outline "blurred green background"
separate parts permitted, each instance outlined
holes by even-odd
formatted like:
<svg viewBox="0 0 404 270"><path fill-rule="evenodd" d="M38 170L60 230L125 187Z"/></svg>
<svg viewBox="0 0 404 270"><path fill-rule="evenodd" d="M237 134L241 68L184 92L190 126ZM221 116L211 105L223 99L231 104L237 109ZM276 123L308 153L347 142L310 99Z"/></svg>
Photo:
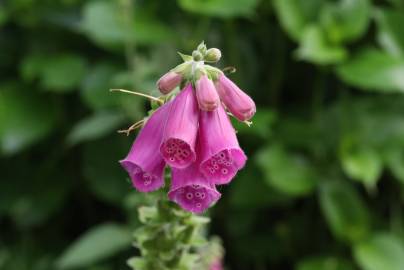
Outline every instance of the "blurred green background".
<svg viewBox="0 0 404 270"><path fill-rule="evenodd" d="M158 95L154 82L169 69L181 62L175 51L189 53L203 40L211 47L221 48L223 55L220 67L235 66L238 71L230 77L255 99L258 109L251 128L236 123L241 144L249 156L247 166L230 185L219 188L224 196L210 212L213 220L209 232L222 237L226 251L226 266L234 270L404 270L404 94L404 0L336 0L116 0L7 0L0 3L0 269L15 270L91 269L96 270L127 269L124 261L137 252L131 246L131 231L138 226L136 207L150 198L134 191L117 161L125 156L136 134L127 136L115 133L143 117L148 109L147 101L133 96L108 92L109 88L123 88Z"/></svg>

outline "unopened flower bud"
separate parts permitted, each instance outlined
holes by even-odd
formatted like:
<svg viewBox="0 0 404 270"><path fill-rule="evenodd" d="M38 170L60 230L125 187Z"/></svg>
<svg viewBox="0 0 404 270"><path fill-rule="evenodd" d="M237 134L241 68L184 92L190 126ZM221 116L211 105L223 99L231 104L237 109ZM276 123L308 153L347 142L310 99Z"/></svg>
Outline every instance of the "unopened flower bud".
<svg viewBox="0 0 404 270"><path fill-rule="evenodd" d="M256 111L256 107L254 101L244 92L235 84L228 78L222 73L216 83L216 88L219 94L221 100L225 105L226 107L238 120L243 121L250 120Z"/></svg>
<svg viewBox="0 0 404 270"><path fill-rule="evenodd" d="M200 53L202 52L197 51L193 51L192 56L195 62L196 61L201 61L203 57L204 56Z"/></svg>
<svg viewBox="0 0 404 270"><path fill-rule="evenodd" d="M203 55L205 55L207 51L207 48L204 42L202 42L202 43L198 45L197 50Z"/></svg>
<svg viewBox="0 0 404 270"><path fill-rule="evenodd" d="M173 71L169 71L169 72L162 76L157 82L157 86L161 93L165 95L169 93L181 83L182 79L182 75Z"/></svg>
<svg viewBox="0 0 404 270"><path fill-rule="evenodd" d="M206 111L211 111L216 110L218 106L220 101L219 96L215 88L214 84L206 75L202 75L200 79L197 81L196 86L196 95L199 106L200 109Z"/></svg>
<svg viewBox="0 0 404 270"><path fill-rule="evenodd" d="M212 49L207 50L204 60L207 62L218 62L220 60L221 56L221 51L219 49L215 48L210 48Z"/></svg>

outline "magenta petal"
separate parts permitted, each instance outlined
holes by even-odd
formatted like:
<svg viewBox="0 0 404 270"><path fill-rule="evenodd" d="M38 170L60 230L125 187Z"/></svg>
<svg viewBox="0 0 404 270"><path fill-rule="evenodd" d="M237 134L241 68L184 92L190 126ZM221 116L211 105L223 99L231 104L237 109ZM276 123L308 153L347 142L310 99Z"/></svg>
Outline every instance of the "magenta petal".
<svg viewBox="0 0 404 270"><path fill-rule="evenodd" d="M235 132L227 115L223 107L220 104L217 110L210 112L200 111L200 125L199 136L201 151L201 157L202 161L200 167L202 173L216 184L227 184L245 164L247 158L242 150L239 146Z"/></svg>
<svg viewBox="0 0 404 270"><path fill-rule="evenodd" d="M199 164L195 161L193 164L184 169L172 169L172 178L170 190L168 194L169 199L180 205L185 210L195 213L201 213L211 206L215 202L220 198L221 194L216 190L215 185L211 183L203 176L199 170Z"/></svg>
<svg viewBox="0 0 404 270"><path fill-rule="evenodd" d="M200 109L203 110L207 111L211 111L215 110L218 106L219 102L219 96L217 92L213 82L205 75L202 75L200 79L197 81L196 86L196 95L199 106Z"/></svg>
<svg viewBox="0 0 404 270"><path fill-rule="evenodd" d="M195 150L195 144L198 127L198 108L194 92L191 84L188 84L178 95L172 102L164 132L163 141L160 148L160 152L167 164L174 168L184 168L190 165L196 159Z"/></svg>
<svg viewBox="0 0 404 270"><path fill-rule="evenodd" d="M160 147L163 135L162 131L164 128L168 113L171 103L167 103L154 112L140 132L132 146L130 151L126 158L120 162L129 174L134 187L141 192L148 192L153 191L163 186L164 182L163 174L165 163L159 152Z"/></svg>
<svg viewBox="0 0 404 270"><path fill-rule="evenodd" d="M235 84L222 73L216 83L216 88L219 94L221 100L225 105L226 107L238 120L243 121L248 120L252 118L256 111L256 107L254 101L244 92Z"/></svg>

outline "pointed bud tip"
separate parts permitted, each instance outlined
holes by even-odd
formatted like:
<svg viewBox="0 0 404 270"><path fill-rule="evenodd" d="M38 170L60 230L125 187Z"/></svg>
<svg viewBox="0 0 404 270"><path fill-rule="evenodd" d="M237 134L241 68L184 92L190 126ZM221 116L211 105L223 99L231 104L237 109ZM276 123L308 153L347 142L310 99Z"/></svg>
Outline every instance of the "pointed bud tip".
<svg viewBox="0 0 404 270"><path fill-rule="evenodd" d="M201 61L203 58L203 56L201 52L197 50L195 50L194 52L193 50L192 56L194 61Z"/></svg>

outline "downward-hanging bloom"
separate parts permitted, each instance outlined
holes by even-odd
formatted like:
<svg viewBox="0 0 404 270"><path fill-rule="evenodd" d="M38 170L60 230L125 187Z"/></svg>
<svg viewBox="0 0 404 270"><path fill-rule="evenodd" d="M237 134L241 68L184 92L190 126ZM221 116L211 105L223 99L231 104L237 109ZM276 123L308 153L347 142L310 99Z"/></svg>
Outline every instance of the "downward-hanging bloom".
<svg viewBox="0 0 404 270"><path fill-rule="evenodd" d="M216 63L221 57L221 51L214 48L208 49L203 42L191 55L180 54L184 62L171 70L160 78L157 85L161 93L168 94L180 84L186 85L173 99L158 109L150 118L139 134L126 158L120 162L129 174L136 189L143 192L154 191L164 184L164 169L166 164L171 167L171 183L168 198L180 205L183 209L196 213L200 213L204 211L219 199L221 195L216 189L216 185L226 184L230 182L241 168L245 165L247 158L243 151L240 147L235 132L228 115L228 111L241 122L251 119L256 110L254 101L235 84L223 74L221 70L205 63ZM172 96L163 98L148 97L152 100L159 101L169 100ZM211 269L221 269L220 260L216 264L212 264Z"/></svg>
<svg viewBox="0 0 404 270"><path fill-rule="evenodd" d="M216 184L227 184L245 164L247 158L242 150L239 146L236 135L228 116L223 107L220 104L216 111L209 112L201 111L199 123L200 124L199 137L201 147L201 160L200 169L207 179L211 180Z"/></svg>
<svg viewBox="0 0 404 270"><path fill-rule="evenodd" d="M218 79L216 83L216 88L219 94L221 100L225 105L228 110L240 121L244 121L248 120L252 118L256 111L256 107L254 101L244 92L235 84L223 74L220 74Z"/></svg>
<svg viewBox="0 0 404 270"><path fill-rule="evenodd" d="M138 190L142 192L148 192L153 191L163 186L164 182L163 173L165 165L164 159L160 155L159 150L163 136L163 130L171 104L172 103L166 103L152 114L138 135L132 146L130 151L126 158L119 163L126 169L132 181L133 186Z"/></svg>
<svg viewBox="0 0 404 270"><path fill-rule="evenodd" d="M217 108L220 101L219 96L216 90L213 82L209 79L207 75L202 75L200 79L196 82L196 95L199 106L200 109L206 111L212 111L216 109Z"/></svg>
<svg viewBox="0 0 404 270"><path fill-rule="evenodd" d="M188 84L178 95L172 102L172 105L168 114L168 119L164 129L163 140L160 149L161 154L167 164L174 168L184 168L190 165L196 159L195 150L195 145L198 126L198 107L193 89L191 84Z"/></svg>
<svg viewBox="0 0 404 270"><path fill-rule="evenodd" d="M172 169L172 180L170 190L168 194L169 199L177 203L184 209L196 213L201 213L211 206L215 202L220 198L221 194L216 189L214 184L209 182L202 174L199 169L199 162L194 162L193 164L184 169Z"/></svg>
<svg viewBox="0 0 404 270"><path fill-rule="evenodd" d="M157 82L157 86L161 93L165 95L169 93L174 89L181 83L182 79L182 75L173 71L169 71L169 72L163 75Z"/></svg>

